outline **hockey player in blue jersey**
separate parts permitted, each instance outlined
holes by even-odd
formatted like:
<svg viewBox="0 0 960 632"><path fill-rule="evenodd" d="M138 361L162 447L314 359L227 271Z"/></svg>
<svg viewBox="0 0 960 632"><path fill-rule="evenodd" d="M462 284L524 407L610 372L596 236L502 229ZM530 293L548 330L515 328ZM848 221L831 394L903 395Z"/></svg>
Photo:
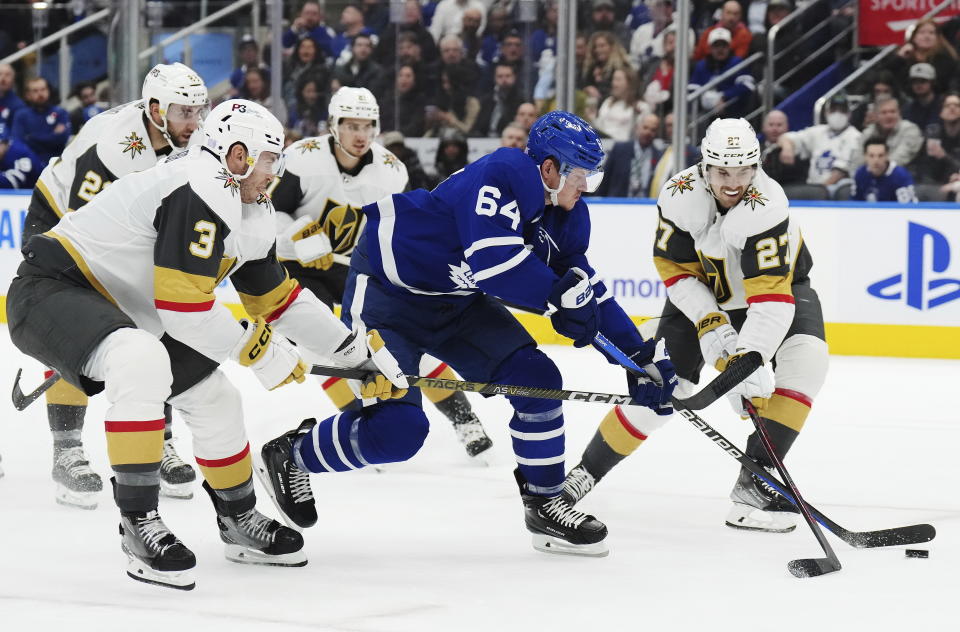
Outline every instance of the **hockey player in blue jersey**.
<svg viewBox="0 0 960 632"><path fill-rule="evenodd" d="M368 221L353 255L344 300L343 321L357 330L377 328L404 373L416 373L423 352L444 360L467 380L558 389L563 385L559 370L500 301L543 312L552 306L552 326L580 347L589 345L600 331L645 369L644 375L627 374L629 391L635 403L670 415L669 401L677 378L662 343L644 340L586 260L590 229L589 211L580 194L593 191L602 179L603 152L597 133L579 117L566 112L552 112L538 119L531 129L527 149L502 148L455 173L431 191L419 190L393 195L363 208ZM263 478L282 512L295 524L308 527L318 519L306 472L346 471L372 464L410 459L421 447L429 429L417 389L412 389L400 400L382 402L357 412L347 411L316 424L313 419L263 446ZM575 510L561 495L564 477L564 418L559 401L507 395L514 412L509 424L518 467L515 472L535 549L543 551L598 556L606 554L606 527L598 519Z"/></svg>

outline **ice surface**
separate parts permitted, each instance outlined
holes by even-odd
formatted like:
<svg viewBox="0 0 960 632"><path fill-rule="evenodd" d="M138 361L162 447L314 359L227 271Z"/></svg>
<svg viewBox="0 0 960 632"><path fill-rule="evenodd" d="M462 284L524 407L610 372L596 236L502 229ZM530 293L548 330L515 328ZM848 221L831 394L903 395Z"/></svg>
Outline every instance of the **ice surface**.
<svg viewBox="0 0 960 632"><path fill-rule="evenodd" d="M19 414L4 396L0 449L5 476L0 481L0 630L108 630L184 632L217 625L233 631L335 630L339 631L728 630L945 630L960 627L956 570L960 557L960 464L960 413L956 404L960 362L833 357L827 383L787 463L804 496L844 527L861 531L931 521L940 533L932 543L910 546L930 549L930 559L906 559L902 549L855 550L829 536L844 566L841 572L815 579L794 579L786 569L789 559L823 555L806 526L784 535L746 533L722 526L738 465L678 416L615 470L580 505L608 524L610 556L599 560L545 555L531 548L513 478L506 401L469 396L494 441L490 468L470 464L446 420L429 407L433 429L422 451L411 462L389 466L384 474L368 471L313 477L321 523L305 533L309 566L291 569L244 566L224 560L211 504L197 484L193 501L160 500L164 520L198 555L197 590L185 594L128 580L117 534L118 515L106 490L95 512L57 506L50 477L51 447L42 402ZM332 408L316 382L265 393L251 373L231 365L226 370L243 394L252 449L309 416L331 415ZM622 375L593 351L549 346L570 388L623 392ZM567 403L569 467L576 461L607 407ZM109 471L100 426L106 401L93 399L84 436L93 467L106 478ZM18 365L24 365L27 387L42 381L36 362L23 360L3 334L0 387L8 389ZM741 447L749 427L720 402L701 414ZM190 455L190 433L178 418L175 428L181 455ZM258 508L276 515L262 491Z"/></svg>

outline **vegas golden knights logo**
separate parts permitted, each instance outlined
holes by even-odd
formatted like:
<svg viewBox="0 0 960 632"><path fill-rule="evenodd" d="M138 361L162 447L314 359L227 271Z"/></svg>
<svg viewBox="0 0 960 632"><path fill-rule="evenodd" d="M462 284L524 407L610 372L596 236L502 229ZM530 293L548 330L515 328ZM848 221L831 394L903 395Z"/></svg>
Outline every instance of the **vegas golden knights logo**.
<svg viewBox="0 0 960 632"><path fill-rule="evenodd" d="M717 300L718 304L722 304L732 298L732 293L726 271L726 260L719 258L713 258L705 256L702 252L698 252L701 264L707 277L708 283L712 290Z"/></svg>
<svg viewBox="0 0 960 632"><path fill-rule="evenodd" d="M339 254L348 254L353 248L357 239L362 217L361 209L355 208L349 205L339 205L336 201L328 199L324 209L320 215L320 223L329 239L334 253Z"/></svg>

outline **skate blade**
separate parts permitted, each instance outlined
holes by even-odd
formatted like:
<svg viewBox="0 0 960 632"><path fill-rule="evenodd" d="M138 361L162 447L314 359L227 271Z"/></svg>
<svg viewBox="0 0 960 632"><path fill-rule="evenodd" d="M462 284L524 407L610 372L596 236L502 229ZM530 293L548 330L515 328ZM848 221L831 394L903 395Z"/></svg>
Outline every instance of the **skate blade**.
<svg viewBox="0 0 960 632"><path fill-rule="evenodd" d="M225 544L225 555L228 560L238 563L269 566L292 567L302 567L308 564L308 559L302 550L285 554L273 555L235 544Z"/></svg>
<svg viewBox="0 0 960 632"><path fill-rule="evenodd" d="M193 498L192 483L187 483L175 484L166 482L161 477L160 484L160 495L168 498L189 500Z"/></svg>
<svg viewBox="0 0 960 632"><path fill-rule="evenodd" d="M97 492L81 492L70 489L58 482L54 500L60 505L88 510L92 510L96 509L98 505Z"/></svg>
<svg viewBox="0 0 960 632"><path fill-rule="evenodd" d="M734 503L724 523L731 528L772 533L788 533L796 529L795 514L784 512L772 512L764 511L742 503Z"/></svg>
<svg viewBox="0 0 960 632"><path fill-rule="evenodd" d="M134 580L153 585L187 591L196 588L192 569L181 571L158 571L149 567L137 558L128 554L127 575Z"/></svg>
<svg viewBox="0 0 960 632"><path fill-rule="evenodd" d="M303 533L303 528L295 523L283 510L277 499L271 478L261 457L259 454L252 454L252 458L254 466L254 470L261 484L277 511L283 522L289 527L300 533Z"/></svg>
<svg viewBox="0 0 960 632"><path fill-rule="evenodd" d="M554 554L560 554L593 557L605 557L610 553L604 540L593 544L576 545L554 537L542 534L532 534L532 543L534 548L539 551Z"/></svg>

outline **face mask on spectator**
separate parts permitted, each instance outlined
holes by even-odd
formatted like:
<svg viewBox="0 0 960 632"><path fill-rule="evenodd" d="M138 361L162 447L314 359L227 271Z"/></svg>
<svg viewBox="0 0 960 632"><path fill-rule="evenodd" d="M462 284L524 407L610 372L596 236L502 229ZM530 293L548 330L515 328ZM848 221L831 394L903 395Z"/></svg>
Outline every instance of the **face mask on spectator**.
<svg viewBox="0 0 960 632"><path fill-rule="evenodd" d="M832 131L837 132L841 131L847 127L849 120L848 114L841 112L831 112L826 115L826 122L828 126Z"/></svg>

